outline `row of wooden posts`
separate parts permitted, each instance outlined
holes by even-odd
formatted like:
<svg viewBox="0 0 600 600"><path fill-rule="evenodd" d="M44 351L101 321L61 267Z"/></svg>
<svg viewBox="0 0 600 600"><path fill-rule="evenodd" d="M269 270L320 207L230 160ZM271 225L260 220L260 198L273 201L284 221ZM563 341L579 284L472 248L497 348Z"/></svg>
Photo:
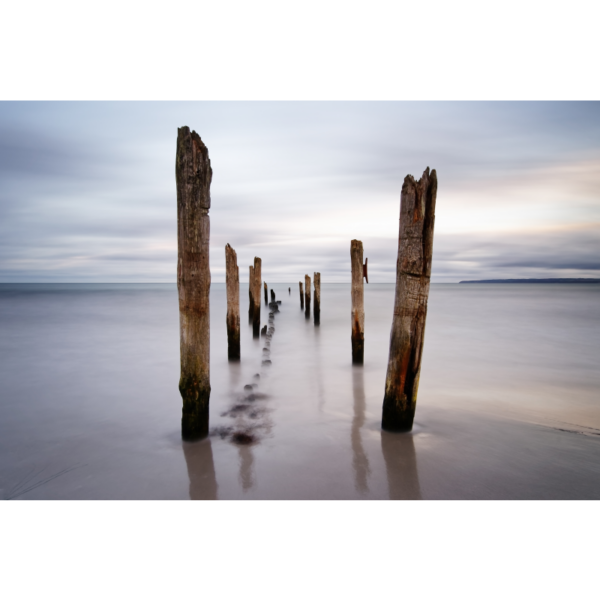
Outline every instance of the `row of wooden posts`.
<svg viewBox="0 0 600 600"><path fill-rule="evenodd" d="M212 171L207 149L198 134L187 127L178 128L176 161L178 249L177 281L179 298L181 374L179 388L183 400L182 419L182 436L186 441L208 436L210 385L210 351L209 296L210 286L209 249L210 227L208 212L211 206L210 191ZM428 168L417 182L411 174L405 177L401 192L400 220L394 309L382 412L382 429L394 431L410 431L413 425L419 381L431 270L435 206L437 193L437 172ZM364 359L364 278L368 284L367 263L363 264L363 246L361 241L351 240L352 288L351 336L353 364L362 364ZM229 360L240 360L239 272L235 250L226 244L226 268L228 354ZM256 257L250 269L249 298L249 319L253 326L253 337L260 337L260 321L261 259ZM299 281L301 307L305 309L306 318L310 318L311 278L305 275L305 289ZM314 273L314 325L320 324L320 273ZM265 304L269 300L265 283Z"/></svg>
<svg viewBox="0 0 600 600"><path fill-rule="evenodd" d="M309 275L305 275L304 289L302 281L299 282L300 306L305 312L305 316L307 320L310 319L311 309L311 279ZM315 272L313 281L314 287L314 308L313 312L315 325L320 325L320 303L321 281L321 277L320 273Z"/></svg>
<svg viewBox="0 0 600 600"><path fill-rule="evenodd" d="M227 308L226 321L228 345L228 360L233 361L240 360L240 316L239 293L239 268L237 264L237 254L228 242L225 248L226 268L226 286ZM249 267L249 321L253 326L253 337L258 338L261 333L260 326L261 322L260 317L260 288L262 264L261 258L255 256L254 265ZM305 274L306 291L304 294L302 282L299 282L301 308L305 310L306 319L310 319L311 285L311 278ZM314 272L314 325L320 325L320 273ZM265 306L269 304L267 283L263 282ZM271 288L271 302L276 303L275 291Z"/></svg>

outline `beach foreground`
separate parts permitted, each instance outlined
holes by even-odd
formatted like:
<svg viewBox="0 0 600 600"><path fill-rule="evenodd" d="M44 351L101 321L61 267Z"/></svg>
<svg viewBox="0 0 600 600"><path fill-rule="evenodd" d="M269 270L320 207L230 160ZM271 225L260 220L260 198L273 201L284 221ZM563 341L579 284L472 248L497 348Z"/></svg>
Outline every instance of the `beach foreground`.
<svg viewBox="0 0 600 600"><path fill-rule="evenodd" d="M181 441L177 291L175 284L4 284L0 285L0 350L3 391L0 402L0 498L9 499L600 499L600 379L595 358L600 354L600 287L592 285L432 285L415 424L410 435L381 432L381 411L394 293L393 283L365 285L365 366L351 366L349 284L322 284L320 327L300 309L296 283L272 285L282 305L273 320L274 331L265 365L265 338L252 340L252 325L247 323L248 285L241 284L241 363L227 362L225 284L211 285L211 360L210 437L194 444ZM263 305L262 324L267 323L269 309Z"/></svg>

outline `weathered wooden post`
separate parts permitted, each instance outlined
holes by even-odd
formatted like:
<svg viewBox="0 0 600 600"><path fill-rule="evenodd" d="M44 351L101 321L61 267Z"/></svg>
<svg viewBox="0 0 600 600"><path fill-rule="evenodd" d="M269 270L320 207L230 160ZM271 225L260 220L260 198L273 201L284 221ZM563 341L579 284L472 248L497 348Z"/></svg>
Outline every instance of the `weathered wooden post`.
<svg viewBox="0 0 600 600"><path fill-rule="evenodd" d="M352 360L353 364L363 364L364 360L364 286L363 279L364 275L363 256L363 248L362 241L356 240L351 240L351 268L352 274L351 295L352 303L351 318L352 332L351 336L352 346Z"/></svg>
<svg viewBox="0 0 600 600"><path fill-rule="evenodd" d="M198 134L187 127L178 128L176 159L178 254L177 277L180 319L180 356L181 372L179 387L183 402L182 417L182 436L184 440L200 439L208 434L210 387L210 317L209 297L211 278L209 264L210 223L208 213L211 205L210 190L212 172L208 151Z"/></svg>
<svg viewBox="0 0 600 600"><path fill-rule="evenodd" d="M249 311L248 315L249 317L249 324L252 324L254 319L254 267L249 265Z"/></svg>
<svg viewBox="0 0 600 600"><path fill-rule="evenodd" d="M268 283L264 282L264 295L265 305L268 305L268 291L267 284Z"/></svg>
<svg viewBox="0 0 600 600"><path fill-rule="evenodd" d="M315 272L314 275L314 324L319 326L320 322L320 273Z"/></svg>
<svg viewBox="0 0 600 600"><path fill-rule="evenodd" d="M311 294L311 279L306 273L305 278L305 285L304 289L305 295L305 318L308 319L310 318Z"/></svg>
<svg viewBox="0 0 600 600"><path fill-rule="evenodd" d="M273 289L271 289L271 302L276 302L276 295Z"/></svg>
<svg viewBox="0 0 600 600"><path fill-rule="evenodd" d="M407 175L402 186L395 300L393 321L391 331L389 357L382 414L382 429L395 431L408 431L412 429L416 405L424 338L431 270L435 209L437 190L437 177L435 169L430 173L428 167L419 181L415 181L413 176Z"/></svg>
<svg viewBox="0 0 600 600"><path fill-rule="evenodd" d="M253 297L254 301L253 324L253 338L260 338L260 323L261 309L260 286L262 280L261 271L261 259L255 256L254 261L254 265L253 272L254 276Z"/></svg>
<svg viewBox="0 0 600 600"><path fill-rule="evenodd" d="M299 282L300 301L301 309L304 309L304 299L303 286L302 282Z"/></svg>
<svg viewBox="0 0 600 600"><path fill-rule="evenodd" d="M240 361L240 319L239 296L239 269L237 263L237 256L235 251L228 243L225 247L226 261L226 284L227 306L227 314L226 319L228 342L228 359L231 361Z"/></svg>

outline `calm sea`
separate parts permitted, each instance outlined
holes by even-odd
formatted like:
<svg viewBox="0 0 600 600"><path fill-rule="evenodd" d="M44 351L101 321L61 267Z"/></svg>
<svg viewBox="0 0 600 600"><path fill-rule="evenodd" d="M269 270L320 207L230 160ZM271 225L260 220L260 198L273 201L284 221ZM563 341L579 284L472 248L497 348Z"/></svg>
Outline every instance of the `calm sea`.
<svg viewBox="0 0 600 600"><path fill-rule="evenodd" d="M227 363L225 284L211 285L211 437L193 444L180 440L179 351L178 299L175 284L40 284L0 284L0 499L491 499L600 498L600 285L432 285L414 432L410 434L389 434L379 430L395 285L365 284L365 366L351 366L349 284L323 284L319 328L300 309L298 283L272 285L281 303L269 352L270 365L263 364L265 339L253 340L248 318L248 285L241 285L242 363ZM249 432L256 441L241 446L231 439L234 432ZM263 323L267 322L268 308L263 306Z"/></svg>

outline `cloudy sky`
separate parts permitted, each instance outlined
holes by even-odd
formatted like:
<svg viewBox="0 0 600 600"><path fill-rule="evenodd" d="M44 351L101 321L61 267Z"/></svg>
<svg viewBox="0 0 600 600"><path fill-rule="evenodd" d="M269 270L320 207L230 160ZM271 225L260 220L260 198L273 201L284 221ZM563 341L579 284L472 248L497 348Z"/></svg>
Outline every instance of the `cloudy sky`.
<svg viewBox="0 0 600 600"><path fill-rule="evenodd" d="M229 243L237 250L241 281L246 281L253 256L261 256L266 282L297 282L306 274L321 271L323 283L350 281L350 239L362 239L372 282L395 282L400 189L406 173L419 177L427 166L438 171L438 188L432 276L434 282L456 282L463 279L529 277L600 277L600 103L558 102L86 102L0 102L0 282L175 282L177 254L175 164L177 128L186 125L198 132L208 147L213 170L211 221L211 270L214 283L224 281L224 245Z"/></svg>

